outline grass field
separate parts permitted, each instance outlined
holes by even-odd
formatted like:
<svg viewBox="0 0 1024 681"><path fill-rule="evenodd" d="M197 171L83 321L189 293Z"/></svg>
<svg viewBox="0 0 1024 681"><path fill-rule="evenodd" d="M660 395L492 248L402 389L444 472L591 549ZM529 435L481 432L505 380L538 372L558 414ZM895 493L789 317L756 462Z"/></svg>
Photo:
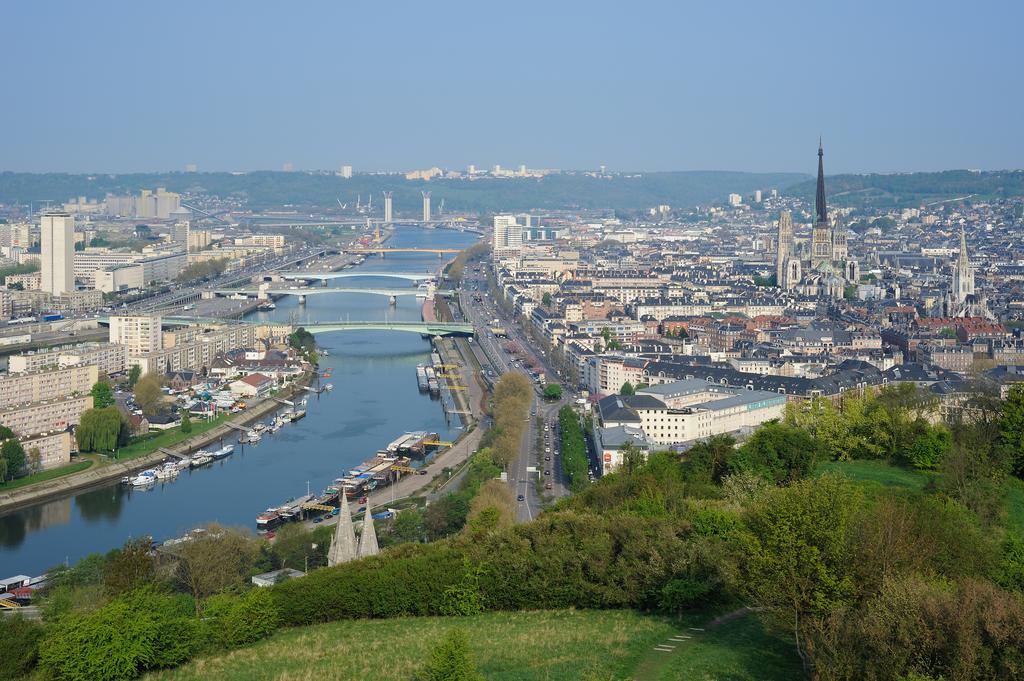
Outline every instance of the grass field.
<svg viewBox="0 0 1024 681"><path fill-rule="evenodd" d="M81 461L30 475L11 481L0 483L0 491L4 491L19 488L28 485L49 480L85 470L93 465L93 461L88 460Z"/></svg>
<svg viewBox="0 0 1024 681"><path fill-rule="evenodd" d="M140 457L154 452L160 448L170 447L184 440L208 431L228 420L233 414L223 414L210 421L196 421L192 423L192 431L186 435L180 431L180 427L173 428L145 438L118 450L117 460L126 460Z"/></svg>
<svg viewBox="0 0 1024 681"><path fill-rule="evenodd" d="M869 490L887 487L897 487L917 491L923 491L931 476L927 473L906 469L881 461L860 461L826 462L819 464L815 472L819 475L829 472L840 473ZM1005 484L1004 503L1006 527L1024 536L1024 481L1013 477L1008 477Z"/></svg>
<svg viewBox="0 0 1024 681"><path fill-rule="evenodd" d="M284 631L255 646L196 661L177 670L146 676L149 681L178 681L206 679L221 681L307 681L341 680L408 681L428 657L431 648L455 625L467 631L477 669L489 681L579 681L594 673L596 679L627 679L640 658L658 642L679 629L666 619L624 611L561 611L494 613L465 618L418 618L346 621Z"/></svg>
<svg viewBox="0 0 1024 681"><path fill-rule="evenodd" d="M683 679L697 681L714 681L726 679L733 681L780 681L805 678L799 658L792 643L767 631L756 617L748 615L702 631L687 631L691 638L679 644L676 651L668 655L657 681L677 681Z"/></svg>
<svg viewBox="0 0 1024 681"><path fill-rule="evenodd" d="M820 475L829 472L838 473L845 476L858 483L863 483L867 486L890 487L900 487L917 491L923 490L929 479L928 474L895 466L883 461L856 460L854 461L832 461L820 463L815 473Z"/></svg>

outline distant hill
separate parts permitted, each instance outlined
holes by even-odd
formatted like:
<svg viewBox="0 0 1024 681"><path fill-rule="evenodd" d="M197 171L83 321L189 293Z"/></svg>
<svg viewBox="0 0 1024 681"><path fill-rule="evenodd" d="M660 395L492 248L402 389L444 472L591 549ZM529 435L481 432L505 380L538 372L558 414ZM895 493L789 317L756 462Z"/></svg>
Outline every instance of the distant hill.
<svg viewBox="0 0 1024 681"><path fill-rule="evenodd" d="M393 191L395 210L399 213L419 212L421 203L420 190L432 190L435 209L443 199L448 210L488 212L540 209L594 209L639 210L663 204L679 207L725 202L729 193L749 194L758 189L765 191L775 188L781 191L810 177L800 173L749 173L725 171L698 171L643 173L600 178L580 173L556 173L540 179L501 179L409 181L398 175L359 175L347 180L331 174L262 171L243 174L219 173L170 173L103 175L0 173L0 203L50 200L59 203L78 196L100 199L107 193L122 194L146 188L164 187L172 191L204 191L222 196L246 196L250 206L259 207L293 204L320 206L336 205L336 200L353 203L360 194L364 203L371 194L375 203L382 200L381 191Z"/></svg>
<svg viewBox="0 0 1024 681"><path fill-rule="evenodd" d="M986 200L1019 196L1024 196L1024 170L975 172L963 170L894 174L840 175L825 178L830 202L843 206L884 208L889 207L915 207L923 204L969 196L976 200ZM786 193L812 202L815 194L815 181L811 179L789 187Z"/></svg>

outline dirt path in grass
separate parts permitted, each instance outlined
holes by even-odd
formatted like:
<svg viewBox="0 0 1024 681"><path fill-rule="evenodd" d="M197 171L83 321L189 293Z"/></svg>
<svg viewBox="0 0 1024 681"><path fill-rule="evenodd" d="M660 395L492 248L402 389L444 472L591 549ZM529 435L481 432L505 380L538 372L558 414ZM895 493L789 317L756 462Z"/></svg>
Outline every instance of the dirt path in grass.
<svg viewBox="0 0 1024 681"><path fill-rule="evenodd" d="M748 607L744 607L716 617L699 627L687 627L656 644L640 659L631 677L633 681L658 681L662 672L678 652L686 647L689 642L722 625L744 617L754 611Z"/></svg>

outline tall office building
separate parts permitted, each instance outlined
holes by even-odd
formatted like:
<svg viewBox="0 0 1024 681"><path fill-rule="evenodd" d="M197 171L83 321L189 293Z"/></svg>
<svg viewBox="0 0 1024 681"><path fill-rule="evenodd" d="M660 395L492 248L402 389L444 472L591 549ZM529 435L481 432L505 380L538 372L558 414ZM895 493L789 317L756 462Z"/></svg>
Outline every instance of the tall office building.
<svg viewBox="0 0 1024 681"><path fill-rule="evenodd" d="M390 191L383 192L384 198L384 222L390 225L393 221L393 213L392 192Z"/></svg>
<svg viewBox="0 0 1024 681"><path fill-rule="evenodd" d="M45 213L41 219L41 289L55 295L76 291L73 264L74 252L74 220L68 213Z"/></svg>
<svg viewBox="0 0 1024 681"><path fill-rule="evenodd" d="M431 219L431 192L427 191L421 191L423 201L422 218L423 222L429 222Z"/></svg>
<svg viewBox="0 0 1024 681"><path fill-rule="evenodd" d="M344 179L351 179L353 174L353 170L351 165L342 165L340 171L338 175Z"/></svg>
<svg viewBox="0 0 1024 681"><path fill-rule="evenodd" d="M174 221L171 230L171 240L187 251L189 251L191 211L186 208L180 207L170 213L169 217Z"/></svg>

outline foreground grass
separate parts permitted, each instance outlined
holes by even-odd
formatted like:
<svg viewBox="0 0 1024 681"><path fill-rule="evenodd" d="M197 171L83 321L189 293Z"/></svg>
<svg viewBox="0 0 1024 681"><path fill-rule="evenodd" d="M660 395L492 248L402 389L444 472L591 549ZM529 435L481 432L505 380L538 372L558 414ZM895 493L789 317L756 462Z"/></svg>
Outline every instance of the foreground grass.
<svg viewBox="0 0 1024 681"><path fill-rule="evenodd" d="M464 618L415 618L345 621L282 631L270 639L251 647L196 661L181 668L147 676L148 681L179 681L214 678L218 681L306 681L341 680L408 681L428 657L431 650L452 626L466 630L478 670L488 681L577 681L592 673L599 679L627 679L640 657L660 641L679 628L667 620L626 611L572 611L565 610L487 614Z"/></svg>
<svg viewBox="0 0 1024 681"><path fill-rule="evenodd" d="M227 421L234 414L223 414L210 421L203 421L193 422L191 432L186 434L181 432L180 426L150 436L146 436L127 446L118 450L117 460L121 461L136 458L150 454L161 448L168 448L187 439L204 433Z"/></svg>
<svg viewBox="0 0 1024 681"><path fill-rule="evenodd" d="M675 652L668 657L668 662L662 669L657 681L676 681L684 679L697 681L727 679L731 681L780 681L806 678L792 640L786 640L766 630L756 616L748 615L702 631L686 631L691 638L680 644Z"/></svg>
<svg viewBox="0 0 1024 681"><path fill-rule="evenodd" d="M85 470L93 465L93 461L89 460L85 460L30 475L0 484L0 491L6 491L37 483L46 481Z"/></svg>

